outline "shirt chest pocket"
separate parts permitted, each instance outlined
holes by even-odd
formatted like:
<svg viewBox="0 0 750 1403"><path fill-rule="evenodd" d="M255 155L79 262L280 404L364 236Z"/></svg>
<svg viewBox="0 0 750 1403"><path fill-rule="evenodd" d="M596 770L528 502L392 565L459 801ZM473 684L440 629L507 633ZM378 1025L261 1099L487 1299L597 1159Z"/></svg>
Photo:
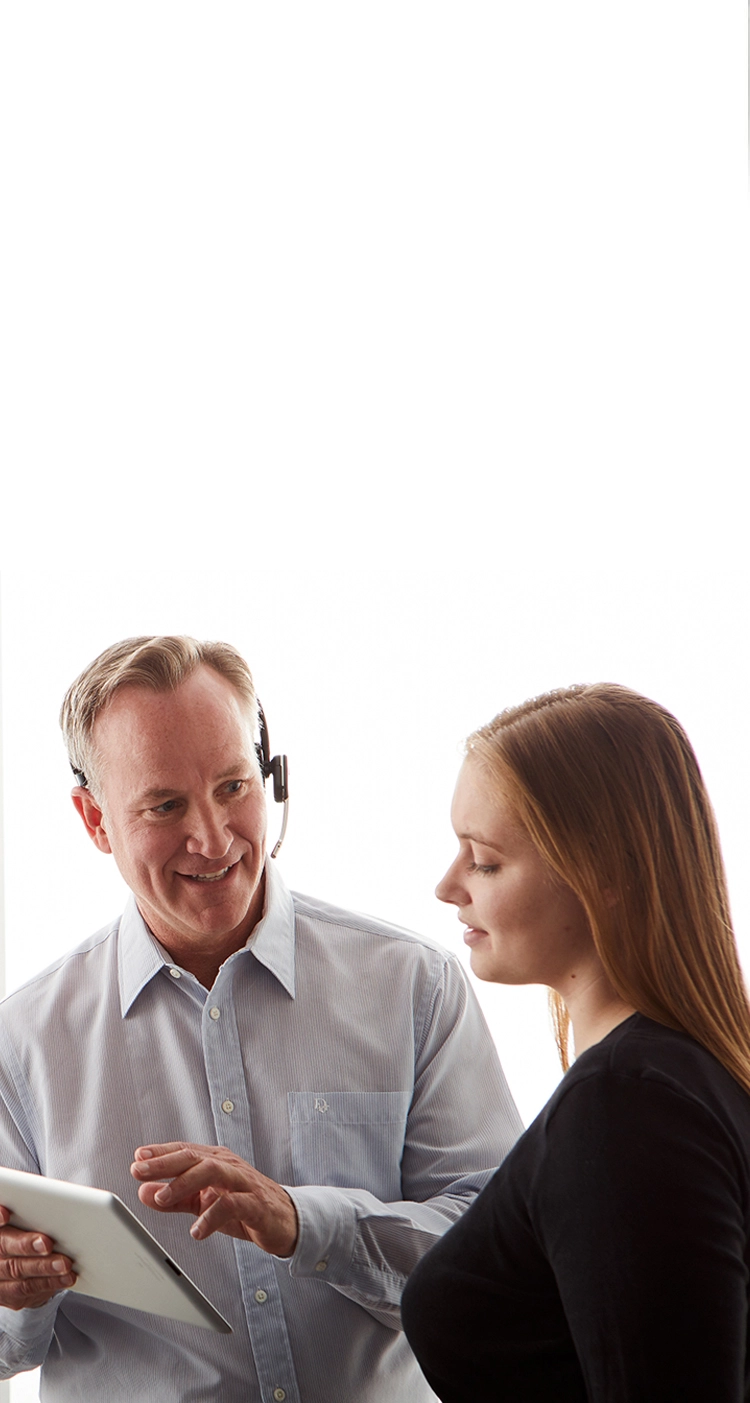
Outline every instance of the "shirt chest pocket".
<svg viewBox="0 0 750 1403"><path fill-rule="evenodd" d="M401 1163L410 1096L402 1092L349 1092L322 1091L288 1093L292 1159L296 1185L323 1184L339 1187L366 1189L383 1201L398 1201L401 1197Z"/></svg>

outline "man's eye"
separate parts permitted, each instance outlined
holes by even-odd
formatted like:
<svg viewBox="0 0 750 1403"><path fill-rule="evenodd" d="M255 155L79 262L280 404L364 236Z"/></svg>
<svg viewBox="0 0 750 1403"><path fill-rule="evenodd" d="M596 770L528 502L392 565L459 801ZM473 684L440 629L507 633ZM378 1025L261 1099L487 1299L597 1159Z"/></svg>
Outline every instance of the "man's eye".
<svg viewBox="0 0 750 1403"><path fill-rule="evenodd" d="M167 815L173 812L177 806L177 800L169 800L155 807L152 812L158 815Z"/></svg>
<svg viewBox="0 0 750 1403"><path fill-rule="evenodd" d="M498 870L499 864L489 865L482 865L472 861L468 865L467 870L471 873L479 873L483 875L490 875L494 873Z"/></svg>
<svg viewBox="0 0 750 1403"><path fill-rule="evenodd" d="M231 794L236 794L242 791L246 781L237 779L229 782L226 786L226 790Z"/></svg>

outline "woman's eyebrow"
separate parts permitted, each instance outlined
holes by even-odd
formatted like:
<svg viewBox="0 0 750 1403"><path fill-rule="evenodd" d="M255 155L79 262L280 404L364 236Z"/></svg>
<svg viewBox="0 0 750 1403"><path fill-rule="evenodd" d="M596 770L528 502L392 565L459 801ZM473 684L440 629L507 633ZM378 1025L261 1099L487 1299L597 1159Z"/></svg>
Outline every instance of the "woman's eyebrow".
<svg viewBox="0 0 750 1403"><path fill-rule="evenodd" d="M498 852L502 852L504 848L491 842L479 835L468 832L461 832L456 834L460 840L464 840L474 842L481 846L490 848Z"/></svg>

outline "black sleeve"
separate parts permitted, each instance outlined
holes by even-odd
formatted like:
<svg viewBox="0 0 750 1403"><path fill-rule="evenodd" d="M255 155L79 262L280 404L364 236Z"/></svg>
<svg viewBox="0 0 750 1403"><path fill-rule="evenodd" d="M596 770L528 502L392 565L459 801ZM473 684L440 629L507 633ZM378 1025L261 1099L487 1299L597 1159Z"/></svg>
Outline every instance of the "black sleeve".
<svg viewBox="0 0 750 1403"><path fill-rule="evenodd" d="M561 1101L549 1123L546 1150L531 1190L530 1205L539 1236L555 1276L591 1403L738 1403L744 1398L747 1297L745 1185L729 1132L702 1104L658 1077L612 1074L580 1080Z"/></svg>

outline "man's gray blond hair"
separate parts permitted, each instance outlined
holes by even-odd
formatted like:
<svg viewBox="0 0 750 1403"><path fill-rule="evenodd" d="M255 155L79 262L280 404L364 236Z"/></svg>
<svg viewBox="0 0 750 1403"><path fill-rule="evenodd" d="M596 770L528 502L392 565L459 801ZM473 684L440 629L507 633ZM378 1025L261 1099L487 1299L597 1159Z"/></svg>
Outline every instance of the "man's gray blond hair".
<svg viewBox="0 0 750 1403"><path fill-rule="evenodd" d="M60 713L60 723L71 766L76 773L84 775L90 788L99 789L101 776L98 772L93 730L97 718L122 688L133 686L156 692L175 690L201 665L210 667L233 686L247 714L254 732L257 724L257 701L252 675L245 660L231 645L221 642L196 640L189 635L141 636L126 639L106 649L85 668L68 689Z"/></svg>

